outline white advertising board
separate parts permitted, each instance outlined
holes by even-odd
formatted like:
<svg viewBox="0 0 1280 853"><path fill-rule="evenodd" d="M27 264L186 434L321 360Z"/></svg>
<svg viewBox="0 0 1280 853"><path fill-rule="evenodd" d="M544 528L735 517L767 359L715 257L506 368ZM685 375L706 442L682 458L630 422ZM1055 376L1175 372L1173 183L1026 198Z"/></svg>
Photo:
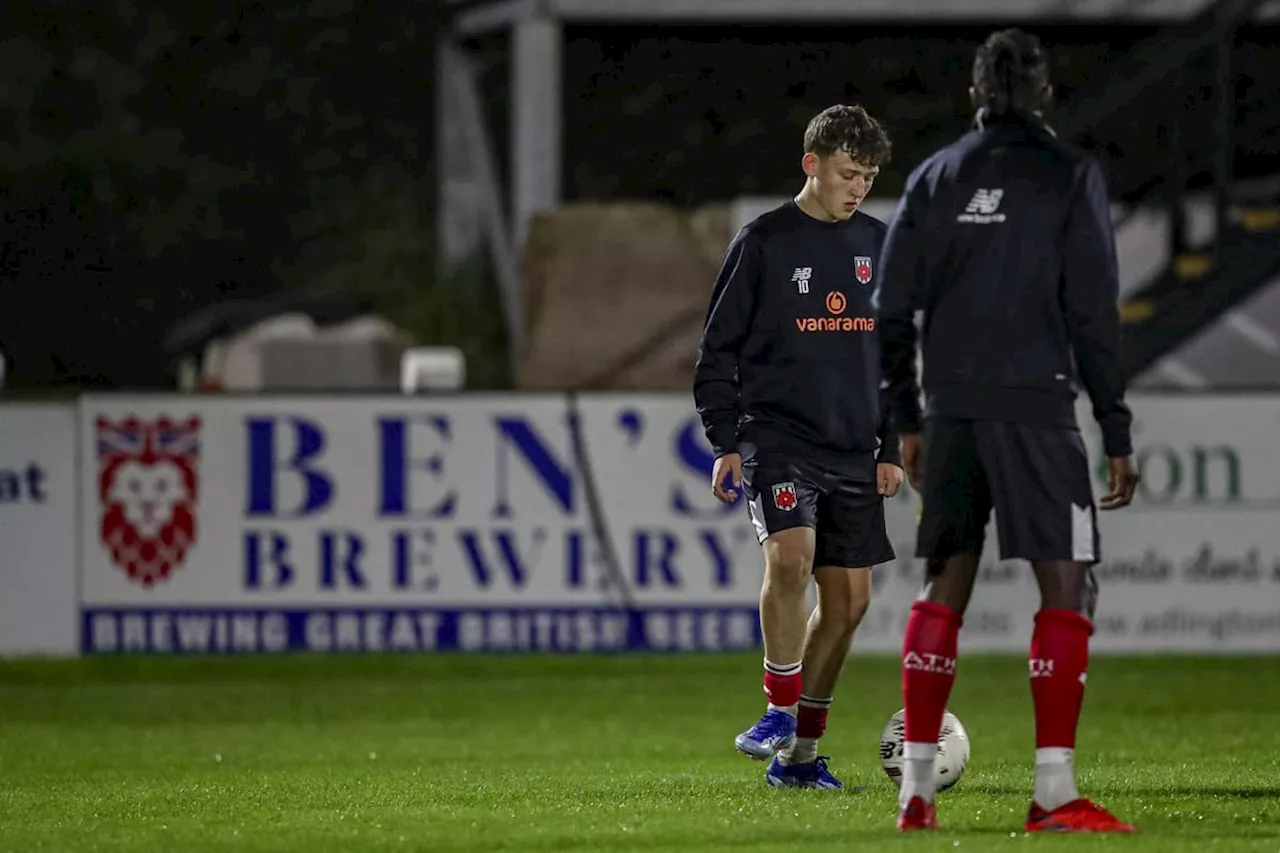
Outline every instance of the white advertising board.
<svg viewBox="0 0 1280 853"><path fill-rule="evenodd" d="M81 424L84 464L82 619L85 651L275 651L289 649L588 649L752 646L758 641L753 599L761 577L758 549L740 512L701 521L690 512L665 508L677 483L694 495L706 479L658 435L688 414L669 402L651 414L624 401L583 411L585 442L600 459L599 480L619 565L603 559L562 396L469 397L464 400L106 397L84 399Z"/></svg>
<svg viewBox="0 0 1280 853"><path fill-rule="evenodd" d="M1280 651L1280 395L1262 396L1208 395L1196 397L1132 395L1135 455L1142 477L1134 505L1115 513L1100 513L1103 559L1097 570L1102 591L1096 627L1095 648L1120 651ZM1098 434L1085 405L1077 411L1089 437L1098 492L1104 487L1105 473Z"/></svg>
<svg viewBox="0 0 1280 853"><path fill-rule="evenodd" d="M74 653L79 644L76 622L76 460L75 405L69 404L7 404L0 407L0 655L58 655Z"/></svg>
<svg viewBox="0 0 1280 853"><path fill-rule="evenodd" d="M757 647L756 609L763 562L743 506L720 507L706 488L712 459L690 401L683 395L590 395L573 405L557 395L468 396L457 398L258 398L89 396L81 403L81 648L87 652L270 652L296 650L713 650ZM1277 650L1280 642L1280 398L1134 398L1143 489L1135 507L1102 517L1103 553L1096 650ZM965 649L1024 650L1039 597L1027 567L995 561L992 530L983 574L961 634ZM899 559L876 569L876 600L855 641L855 651L897 652L908 605L919 589L923 569L913 554L916 497L906 492L891 502L887 517Z"/></svg>
<svg viewBox="0 0 1280 853"><path fill-rule="evenodd" d="M1098 652L1196 651L1280 651L1280 397L1133 396L1130 401L1134 412L1135 458L1142 477L1134 504L1119 511L1099 513L1102 559L1095 569L1101 589L1092 648ZM960 636L963 650L1019 651L1026 648L1040 596L1032 573L1024 561L999 561L994 522L989 528L980 576ZM921 588L922 562L901 559L913 555L918 496L906 492L891 503L885 515L900 560L876 570L876 597L854 644L868 650L897 651L910 602ZM1098 432L1086 403L1080 403L1077 415L1088 442L1097 496L1106 493L1106 466Z"/></svg>

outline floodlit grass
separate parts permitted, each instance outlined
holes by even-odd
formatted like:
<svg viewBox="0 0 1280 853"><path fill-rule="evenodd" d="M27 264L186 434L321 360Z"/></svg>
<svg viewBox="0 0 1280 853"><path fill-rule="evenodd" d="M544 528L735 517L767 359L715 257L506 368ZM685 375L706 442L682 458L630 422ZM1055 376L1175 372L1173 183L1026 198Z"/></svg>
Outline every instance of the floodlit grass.
<svg viewBox="0 0 1280 853"><path fill-rule="evenodd" d="M125 659L0 663L0 851L645 851L1021 850L1031 848L1154 851L1280 850L1280 660L1273 658L1096 658L1091 668L1078 759L1082 790L1143 829L1134 837L1038 837L1021 832L1032 781L1032 720L1025 661L1011 657L965 657L951 707L969 728L974 758L963 781L939 799L941 833L900 837L893 829L896 791L877 765L878 735L899 702L897 664L890 658L852 658L836 700L823 750L846 783L868 786L860 793L768 790L762 766L732 753L732 738L762 711L758 656L420 657Z"/></svg>

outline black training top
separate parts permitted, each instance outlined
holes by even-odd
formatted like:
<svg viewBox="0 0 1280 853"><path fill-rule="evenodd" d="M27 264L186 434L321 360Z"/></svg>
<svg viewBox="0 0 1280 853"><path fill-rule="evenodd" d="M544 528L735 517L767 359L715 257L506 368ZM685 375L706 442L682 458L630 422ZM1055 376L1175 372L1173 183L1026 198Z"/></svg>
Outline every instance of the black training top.
<svg viewBox="0 0 1280 853"><path fill-rule="evenodd" d="M833 454L875 454L879 461L898 463L898 441L882 413L879 390L880 351L871 301L886 225L860 212L841 222L824 222L807 215L792 200L766 213L742 228L730 244L715 284L695 367L694 396L707 436L717 455L737 451L740 442Z"/></svg>
<svg viewBox="0 0 1280 853"><path fill-rule="evenodd" d="M1037 120L1012 117L973 131L935 153L911 174L886 240L876 296L888 402L901 431L919 431L921 415L917 380L915 312L923 312L923 382L927 415L1077 427L1074 406L1077 376L1090 396L1108 457L1131 454L1131 415L1125 403L1121 362L1116 252L1105 179L1097 161L1064 142Z"/></svg>

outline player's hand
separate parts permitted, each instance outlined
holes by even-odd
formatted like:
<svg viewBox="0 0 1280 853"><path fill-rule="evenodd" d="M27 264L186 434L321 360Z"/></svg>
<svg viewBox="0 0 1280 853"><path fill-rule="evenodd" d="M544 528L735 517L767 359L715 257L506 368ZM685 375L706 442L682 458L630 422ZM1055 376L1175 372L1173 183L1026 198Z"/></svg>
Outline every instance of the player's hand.
<svg viewBox="0 0 1280 853"><path fill-rule="evenodd" d="M904 470L911 485L919 491L923 480L923 438L921 433L910 433L900 435L900 452Z"/></svg>
<svg viewBox="0 0 1280 853"><path fill-rule="evenodd" d="M1110 457L1108 461L1108 494L1101 499L1100 506L1102 510L1111 510L1121 508L1130 504L1134 496L1140 477L1134 465L1131 457Z"/></svg>
<svg viewBox="0 0 1280 853"><path fill-rule="evenodd" d="M904 473L902 468L895 463L877 463L876 469L877 487L880 495L891 498L897 495L903 481Z"/></svg>
<svg viewBox="0 0 1280 853"><path fill-rule="evenodd" d="M712 490L716 497L724 503L731 503L736 500L742 483L742 456L737 453L726 453L715 460L712 475ZM730 479L733 487L726 487L725 482L727 475Z"/></svg>

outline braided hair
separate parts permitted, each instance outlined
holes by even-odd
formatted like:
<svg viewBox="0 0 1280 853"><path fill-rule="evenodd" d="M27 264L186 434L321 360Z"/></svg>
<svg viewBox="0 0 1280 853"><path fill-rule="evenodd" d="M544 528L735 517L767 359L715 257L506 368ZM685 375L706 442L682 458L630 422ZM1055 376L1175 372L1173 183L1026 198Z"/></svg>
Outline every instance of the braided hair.
<svg viewBox="0 0 1280 853"><path fill-rule="evenodd" d="M978 49L973 66L973 87L971 91L974 103L983 117L996 118L1012 115L1034 115L1043 110L1051 95L1047 57L1038 39L1034 36L1017 29L1005 29L992 34Z"/></svg>

